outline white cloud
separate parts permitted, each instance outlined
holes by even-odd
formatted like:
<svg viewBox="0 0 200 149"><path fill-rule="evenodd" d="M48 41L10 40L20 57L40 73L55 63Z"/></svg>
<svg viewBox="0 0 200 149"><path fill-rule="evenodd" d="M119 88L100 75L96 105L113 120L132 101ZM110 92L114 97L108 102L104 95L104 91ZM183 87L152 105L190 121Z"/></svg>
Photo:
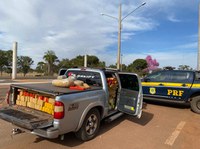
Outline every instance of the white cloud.
<svg viewBox="0 0 200 149"><path fill-rule="evenodd" d="M177 23L177 22L181 22L182 21L178 19L173 15L169 15L168 18L169 21Z"/></svg>
<svg viewBox="0 0 200 149"><path fill-rule="evenodd" d="M20 2L9 0L0 2L0 16L1 20L0 25L0 32L5 33L0 38L1 43L3 43L1 48L10 49L13 41L18 41L19 45L19 54L31 56L34 60L40 58L42 60L43 53L49 49L53 49L60 58L66 57L71 58L77 55L86 53L90 54L94 54L100 51L105 52L106 48L117 43L117 21L100 16L100 12L104 11L113 14L118 14L117 2L113 1L108 2L95 0L79 1L74 1L70 0L66 1L38 1L40 0L31 1L21 0ZM141 17L137 17L134 21L130 19L123 23L125 31L146 30L153 28L154 24L152 21ZM123 35L122 39L128 39L133 33L130 32Z"/></svg>
<svg viewBox="0 0 200 149"><path fill-rule="evenodd" d="M176 48L181 49L197 49L198 43L196 42L192 42L194 43L189 43L182 45L177 46Z"/></svg>
<svg viewBox="0 0 200 149"><path fill-rule="evenodd" d="M26 55L32 57L35 62L41 61L44 53L48 50L54 50L56 54L59 58L72 58L80 54L94 54L109 64L114 64L116 61L116 49L109 50L112 45L117 45L117 40L118 22L112 19L101 16L100 13L104 12L113 16L118 16L118 7L119 1L113 0L108 1L106 0L84 0L86 1L78 0L57 1L51 0L46 1L44 0L34 0L30 1L24 0L20 0L20 2L11 0L4 1L0 1L0 42L1 44L0 49L11 49L13 41L17 41L19 45L18 51L19 55ZM165 12L176 4L174 0L149 0L145 6L132 15L130 15L127 19L123 21L123 29L122 40L130 39L134 35L136 31L145 31L153 29L159 25L158 21L150 18L148 13L153 9L156 11ZM123 2L122 6L123 16L138 6L142 1L138 0L133 2L130 0ZM131 54L122 56L127 65L131 61L143 55ZM182 0L176 0L179 4Z"/></svg>
<svg viewBox="0 0 200 149"><path fill-rule="evenodd" d="M172 66L178 68L179 65L188 65L193 68L196 69L197 65L197 57L195 53L193 52L183 52L181 53L177 51L169 52L165 51L167 52L162 52L144 53L139 53L123 54L122 61L123 63L127 65L131 63L135 60L139 58L145 59L148 56L146 55L151 55L154 60L155 58L160 65L158 66L161 68L167 66Z"/></svg>
<svg viewBox="0 0 200 149"><path fill-rule="evenodd" d="M144 53L145 52L135 52L123 53L122 57L121 55L122 61L122 63L128 65L132 63L135 60L139 58L140 59L144 59L149 55L151 55L153 59L156 59L159 63L160 64L159 67L162 68L166 66L172 66L178 68L180 64L181 65L187 65L195 69L197 68L197 56L196 52L198 51L190 51L190 47L194 47L192 46L196 43L192 43L187 45L181 45L186 48L182 50L181 50L176 47L182 48L180 47L182 46L177 46L168 50L162 51L153 51ZM117 57L117 48L114 52L100 53L100 57L99 58L105 61L106 61L106 65L108 66L112 64L115 64ZM186 46L188 46L188 47L187 49ZM146 51L148 51L147 49Z"/></svg>

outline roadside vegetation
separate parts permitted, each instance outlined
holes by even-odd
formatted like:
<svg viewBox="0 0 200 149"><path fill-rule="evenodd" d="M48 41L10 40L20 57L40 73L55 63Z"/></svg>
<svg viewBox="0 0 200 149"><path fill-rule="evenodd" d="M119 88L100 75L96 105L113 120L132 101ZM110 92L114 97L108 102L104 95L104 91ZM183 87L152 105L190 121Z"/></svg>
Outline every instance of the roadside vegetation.
<svg viewBox="0 0 200 149"><path fill-rule="evenodd" d="M17 61L17 73L24 77L29 76L32 74L31 76L39 77L46 76L52 76L55 74L57 74L60 68L62 68L83 67L84 63L84 56L82 55L78 55L77 57L70 59L66 58L62 59L61 60L57 57L55 52L51 50L47 50L44 54L42 61L38 62L36 67L34 70L31 66L35 63L31 57L27 56L18 56ZM138 58L128 65L122 64L120 69L123 71L129 72L133 72L138 74L141 76L145 76L145 75L154 71L165 69L169 69L172 70L176 68L174 67L168 66L161 68L159 68L159 63L149 55L145 58L147 59L142 59ZM11 76L12 72L12 50L4 51L6 50L0 50L0 76ZM91 55L87 55L87 67L96 68L106 68L104 67L116 68L116 64L113 64L109 66L106 66L104 61L100 61L100 60L97 56ZM181 70L191 70L193 69L189 66L185 65L180 65L178 69Z"/></svg>

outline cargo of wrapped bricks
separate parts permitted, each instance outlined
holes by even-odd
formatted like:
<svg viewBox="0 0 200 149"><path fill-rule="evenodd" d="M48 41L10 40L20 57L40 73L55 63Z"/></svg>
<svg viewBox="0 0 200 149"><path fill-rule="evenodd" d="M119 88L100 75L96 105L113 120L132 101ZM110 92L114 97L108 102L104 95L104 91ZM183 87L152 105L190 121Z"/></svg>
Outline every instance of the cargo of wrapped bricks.
<svg viewBox="0 0 200 149"><path fill-rule="evenodd" d="M54 112L54 105L50 103L45 102L43 108L42 106L42 111L47 112L45 113L53 114Z"/></svg>
<svg viewBox="0 0 200 149"><path fill-rule="evenodd" d="M38 94L34 94L24 91L20 90L18 95L17 96L16 104L21 106L25 106L30 108L42 111L47 113L52 114L54 113L54 107L55 99L42 96Z"/></svg>
<svg viewBox="0 0 200 149"><path fill-rule="evenodd" d="M111 109L115 107L116 96L116 92L118 87L117 79L115 78L107 78L108 89L109 93L109 106Z"/></svg>

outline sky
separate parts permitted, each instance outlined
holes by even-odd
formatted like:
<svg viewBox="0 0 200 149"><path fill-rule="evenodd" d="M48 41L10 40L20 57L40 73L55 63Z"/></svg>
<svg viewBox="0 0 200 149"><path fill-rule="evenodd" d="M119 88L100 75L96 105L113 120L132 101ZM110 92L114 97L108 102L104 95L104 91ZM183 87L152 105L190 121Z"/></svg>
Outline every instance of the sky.
<svg viewBox="0 0 200 149"><path fill-rule="evenodd" d="M140 58L144 59L150 55L159 62L159 67L172 66L177 68L180 65L187 65L195 69L197 68L198 36L198 10L199 0L143 0L145 1L137 0L64 0L54 1L56 0L8 0L4 1L0 1L0 49L7 50L11 50L14 41L18 42L18 56L30 56L34 61L34 68L39 61L43 61L43 56L46 51L53 50L60 60L64 58L72 59L79 55L96 55L101 61L105 61L107 66L116 63L117 59L118 27L118 20L100 14L103 13L118 18L118 9L120 2L122 6L122 18L146 1L146 4L135 11L122 21L121 45L122 63L127 65Z"/></svg>

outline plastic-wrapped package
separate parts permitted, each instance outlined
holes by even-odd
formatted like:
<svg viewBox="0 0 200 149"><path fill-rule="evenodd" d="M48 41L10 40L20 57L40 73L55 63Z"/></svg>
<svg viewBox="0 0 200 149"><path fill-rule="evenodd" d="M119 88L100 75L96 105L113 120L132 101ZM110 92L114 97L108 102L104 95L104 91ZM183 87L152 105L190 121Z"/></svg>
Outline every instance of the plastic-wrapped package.
<svg viewBox="0 0 200 149"><path fill-rule="evenodd" d="M69 87L74 85L74 81L72 79L68 78L66 79L60 79L62 80L57 79L52 81L52 85L60 87Z"/></svg>

